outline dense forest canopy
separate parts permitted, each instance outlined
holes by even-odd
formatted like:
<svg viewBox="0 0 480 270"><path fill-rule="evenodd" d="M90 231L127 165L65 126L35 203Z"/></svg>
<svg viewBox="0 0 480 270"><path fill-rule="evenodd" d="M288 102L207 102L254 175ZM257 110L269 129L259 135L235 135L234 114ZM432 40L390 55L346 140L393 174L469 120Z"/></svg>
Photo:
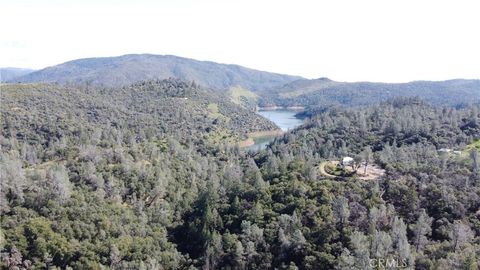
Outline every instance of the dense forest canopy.
<svg viewBox="0 0 480 270"><path fill-rule="evenodd" d="M38 84L11 84L2 86L2 106L3 120L6 127L3 132L9 132L8 136L19 138L27 136L25 140L45 143L64 139L75 133L81 135L76 139L83 139L91 133L100 135L104 132L122 130L119 139L140 141L149 138L161 139L167 136L176 136L179 140L200 143L206 140L229 143L245 138L249 132L271 130L276 128L275 124L260 116L233 103L224 95L198 86L194 84L172 79L168 80L144 82L121 88L114 89L110 88L68 87L58 85ZM56 126L62 122L66 126ZM37 140L29 137L42 137Z"/></svg>
<svg viewBox="0 0 480 270"><path fill-rule="evenodd" d="M313 110L304 125L281 136L264 150L251 153L234 145L251 131L276 129L274 124L237 105L224 95L178 80L142 82L120 88L75 87L45 84L22 84L2 85L1 130L1 180L0 191L2 268L25 269L378 269L403 267L413 269L478 269L480 254L480 105L470 105L459 108L434 106L418 98L399 98L366 107ZM370 179L362 176L374 164L382 174ZM347 156L355 161L347 166L335 163Z"/></svg>

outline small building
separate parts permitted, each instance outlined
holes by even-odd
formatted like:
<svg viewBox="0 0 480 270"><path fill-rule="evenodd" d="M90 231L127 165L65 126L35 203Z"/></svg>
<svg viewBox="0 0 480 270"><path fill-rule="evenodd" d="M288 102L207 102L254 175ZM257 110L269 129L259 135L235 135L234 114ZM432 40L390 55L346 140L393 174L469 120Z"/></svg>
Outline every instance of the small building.
<svg viewBox="0 0 480 270"><path fill-rule="evenodd" d="M349 166L353 164L354 163L354 159L351 157L350 157L346 156L348 157L343 157L341 164L344 166Z"/></svg>
<svg viewBox="0 0 480 270"><path fill-rule="evenodd" d="M453 154L457 155L461 155L463 153L460 151L453 151Z"/></svg>
<svg viewBox="0 0 480 270"><path fill-rule="evenodd" d="M452 150L453 149L445 148L441 148L437 150L439 153L450 153Z"/></svg>

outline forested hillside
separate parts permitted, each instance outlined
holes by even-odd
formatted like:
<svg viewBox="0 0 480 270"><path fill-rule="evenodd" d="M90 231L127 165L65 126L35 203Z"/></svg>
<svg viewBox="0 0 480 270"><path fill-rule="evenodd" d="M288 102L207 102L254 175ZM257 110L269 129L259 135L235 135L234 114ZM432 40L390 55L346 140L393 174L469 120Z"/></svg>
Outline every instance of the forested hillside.
<svg viewBox="0 0 480 270"><path fill-rule="evenodd" d="M418 99L398 99L366 108L328 109L316 114L301 127L284 135L260 153L248 153L218 138L227 131L227 137L240 137L249 131L273 128L272 124L232 104L224 96L206 95L208 91L191 84L171 80L143 83L117 89L75 88L47 85L2 85L1 181L1 228L2 267L41 269L52 267L83 269L381 269L387 259L401 266L419 269L477 269L480 251L480 177L478 153L480 134L480 106L472 106L459 109L431 106ZM334 178L326 177L319 168L320 164L348 156L353 156L359 173L365 164L375 164L386 171L381 177L365 180L354 170L349 175ZM442 147L462 152L439 152Z"/></svg>
<svg viewBox="0 0 480 270"><path fill-rule="evenodd" d="M387 269L385 261L390 260L392 268L402 267L420 269L477 269L480 247L480 163L478 158L480 131L480 109L479 105L459 110L443 107L433 107L418 99L401 98L376 106L360 109L332 109L316 115L302 127L286 135L256 159L261 162L262 169L278 172L266 180L274 178L282 186L290 186L276 198L288 198L288 204L297 216L303 217L297 228L303 232L302 242L305 251L310 248L316 251L306 251L302 260L295 263L307 269L309 254L321 254L322 263L310 268L365 269ZM359 180L354 176L324 180L315 166L327 160L338 160L346 156L353 157L360 173L366 164L375 163L386 170L384 175L374 180ZM278 156L284 157L299 169L288 172L291 179L282 181ZM327 194L327 202L323 202L311 192L315 186ZM328 214L314 215L327 206ZM317 227L308 226L313 222Z"/></svg>
<svg viewBox="0 0 480 270"><path fill-rule="evenodd" d="M313 80L298 80L287 84L283 86L260 91L259 95L263 98L259 102L260 106L305 106L312 107L345 106L363 106L375 104L397 97L420 97L429 103L437 105L459 106L480 102L480 80L460 80L438 81L417 81L406 83L383 83L361 82L350 83L333 81L327 78L322 78Z"/></svg>
<svg viewBox="0 0 480 270"><path fill-rule="evenodd" d="M52 82L78 84L84 84L108 86L124 86L141 81L174 78L189 81L194 81L199 85L217 90L224 90L230 87L240 86L250 90L256 90L281 86L289 82L300 79L302 77L278 74L255 70L236 65L221 64L208 61L202 61L169 55L134 54L115 57L91 58L74 60L40 70L19 78L15 78L12 82Z"/></svg>
<svg viewBox="0 0 480 270"><path fill-rule="evenodd" d="M219 93L199 87L193 83L187 83L177 80L143 82L126 87L113 89L109 88L69 87L45 84L16 84L2 85L2 103L3 123L7 124L3 132L8 132L8 136L19 138L25 135L27 140L44 144L61 139L75 133L85 137L89 134L98 134L113 129L120 129L119 139L142 140L148 137L162 138L166 136L173 136L184 142L201 143L205 141L232 144L246 138L249 132L272 130L277 127L271 122L230 102L229 98ZM34 121L34 126L30 126L29 121ZM66 130L61 124L68 126Z"/></svg>

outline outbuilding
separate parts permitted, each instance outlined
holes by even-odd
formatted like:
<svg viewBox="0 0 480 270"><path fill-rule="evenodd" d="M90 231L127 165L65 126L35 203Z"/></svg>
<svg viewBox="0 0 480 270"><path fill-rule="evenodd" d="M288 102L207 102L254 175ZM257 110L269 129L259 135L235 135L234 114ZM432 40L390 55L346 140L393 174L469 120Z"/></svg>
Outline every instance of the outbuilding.
<svg viewBox="0 0 480 270"><path fill-rule="evenodd" d="M348 157L343 157L342 161L342 165L345 166L350 166L354 163L354 159L351 157L350 157L346 156Z"/></svg>

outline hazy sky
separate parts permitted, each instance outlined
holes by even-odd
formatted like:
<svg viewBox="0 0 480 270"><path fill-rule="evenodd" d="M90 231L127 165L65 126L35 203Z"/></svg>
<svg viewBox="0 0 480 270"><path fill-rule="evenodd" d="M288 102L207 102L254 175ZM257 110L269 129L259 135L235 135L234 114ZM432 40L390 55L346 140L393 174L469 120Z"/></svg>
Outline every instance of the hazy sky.
<svg viewBox="0 0 480 270"><path fill-rule="evenodd" d="M173 0L169 1L75 0L0 0L0 66L40 68L79 58L105 56L113 56L131 53L171 54L195 59L237 64L257 69L303 76L309 78L326 77L343 81L357 81L362 80L396 82L415 80L439 80L457 78L480 78L480 1L381 0L281 1L244 0L234 1L201 1Z"/></svg>

